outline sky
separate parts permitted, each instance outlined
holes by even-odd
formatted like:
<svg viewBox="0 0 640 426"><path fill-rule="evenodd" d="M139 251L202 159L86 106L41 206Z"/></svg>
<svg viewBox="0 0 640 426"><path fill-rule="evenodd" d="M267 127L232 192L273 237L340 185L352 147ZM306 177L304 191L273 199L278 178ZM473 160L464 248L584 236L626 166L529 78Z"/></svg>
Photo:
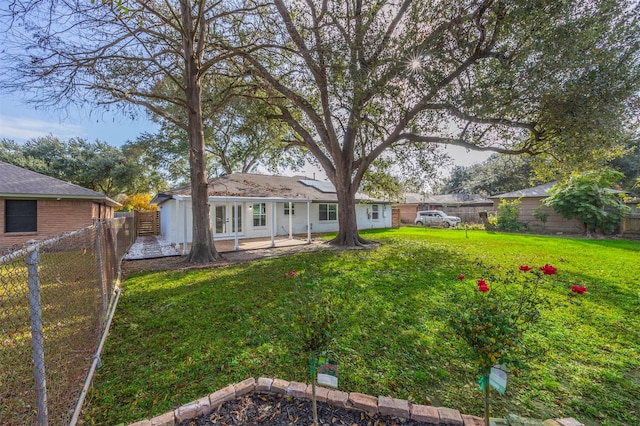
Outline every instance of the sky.
<svg viewBox="0 0 640 426"><path fill-rule="evenodd" d="M92 141L99 140L114 146L120 146L128 141L133 141L144 132L155 133L160 127L148 119L145 112L141 111L134 121L122 114L97 110L84 109L50 110L37 109L32 105L27 104L16 95L6 94L0 94L0 139L4 138L13 140L19 143L23 143L30 139L50 134L62 140L78 137ZM467 151L459 147L447 147L447 152L454 158L454 165L467 166L484 161L492 153L488 152ZM309 169L309 174L316 171ZM322 172L317 171L318 177Z"/></svg>
<svg viewBox="0 0 640 426"><path fill-rule="evenodd" d="M50 134L63 140L78 137L91 141L100 140L114 146L120 146L126 142L135 140L143 132L156 132L160 127L146 118L146 114L141 110L137 118L133 120L121 114L88 109L50 110L37 109L32 105L27 104L17 96L3 93L0 97L0 138L7 138L19 143L23 143L30 139Z"/></svg>

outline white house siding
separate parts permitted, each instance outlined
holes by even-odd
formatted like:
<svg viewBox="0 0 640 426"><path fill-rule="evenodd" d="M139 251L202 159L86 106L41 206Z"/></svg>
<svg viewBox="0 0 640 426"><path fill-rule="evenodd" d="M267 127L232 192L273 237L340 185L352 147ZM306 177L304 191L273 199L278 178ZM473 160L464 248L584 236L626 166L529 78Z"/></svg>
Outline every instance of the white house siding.
<svg viewBox="0 0 640 426"><path fill-rule="evenodd" d="M237 201L238 209L242 215L242 222L238 235L238 239L289 235L290 224L288 215L285 215L285 207L288 203L266 200L244 201ZM161 233L168 242L176 244L190 243L192 232L191 200L186 198L182 200L171 199L164 202L159 206L161 213ZM215 240L235 239L235 235L232 224L233 220L232 211L236 201L210 200L210 212L211 224ZM378 220L373 219L371 213L373 209L371 204L360 204L355 207L358 229L387 228L391 227L391 209L389 205L378 204ZM310 214L311 232L315 233L338 232L338 221L319 221L319 202L310 203ZM292 220L293 234L304 234L308 233L307 202L293 203L294 213ZM253 226L253 203L266 203L266 226ZM217 213L223 210L226 216L220 228ZM336 204L328 202L323 204Z"/></svg>
<svg viewBox="0 0 640 426"><path fill-rule="evenodd" d="M169 241L175 241L175 231L172 227L174 223L178 223L175 219L175 202L167 202L158 206L158 210L160 213L160 224L161 234Z"/></svg>

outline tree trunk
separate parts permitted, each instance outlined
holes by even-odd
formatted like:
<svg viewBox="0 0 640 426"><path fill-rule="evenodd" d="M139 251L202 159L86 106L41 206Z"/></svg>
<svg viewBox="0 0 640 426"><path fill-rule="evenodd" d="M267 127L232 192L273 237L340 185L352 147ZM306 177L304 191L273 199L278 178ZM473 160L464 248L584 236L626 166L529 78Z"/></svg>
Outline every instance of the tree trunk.
<svg viewBox="0 0 640 426"><path fill-rule="evenodd" d="M190 168L192 207L192 246L186 261L196 263L205 263L216 260L219 256L214 246L209 212L208 193L208 185L206 173L206 162L202 111L201 102L201 86L198 57L194 49L194 35L195 31L191 14L191 2L187 0L181 0L182 22L184 31L183 40L185 60L184 76L188 118L188 131L190 154L189 158Z"/></svg>
<svg viewBox="0 0 640 426"><path fill-rule="evenodd" d="M330 242L334 245L352 247L361 246L369 242L359 236L357 224L355 194L355 190L352 191L352 183L346 179L338 179L335 184L338 201L338 218L339 230L337 236Z"/></svg>

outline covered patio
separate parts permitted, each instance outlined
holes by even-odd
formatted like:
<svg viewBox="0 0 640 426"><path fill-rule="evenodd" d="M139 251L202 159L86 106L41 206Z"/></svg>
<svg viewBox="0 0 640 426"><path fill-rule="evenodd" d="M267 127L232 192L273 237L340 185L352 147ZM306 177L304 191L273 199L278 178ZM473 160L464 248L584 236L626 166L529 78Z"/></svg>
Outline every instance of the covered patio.
<svg viewBox="0 0 640 426"><path fill-rule="evenodd" d="M123 259L128 260L138 260L187 255L191 246L188 242L184 248L179 244L172 244L160 236L139 236ZM218 252L223 253L238 251L245 251L298 246L310 244L310 239L306 235L302 236L293 236L290 238L286 236L281 236L261 238L240 239L236 242L235 240L214 240L214 244Z"/></svg>

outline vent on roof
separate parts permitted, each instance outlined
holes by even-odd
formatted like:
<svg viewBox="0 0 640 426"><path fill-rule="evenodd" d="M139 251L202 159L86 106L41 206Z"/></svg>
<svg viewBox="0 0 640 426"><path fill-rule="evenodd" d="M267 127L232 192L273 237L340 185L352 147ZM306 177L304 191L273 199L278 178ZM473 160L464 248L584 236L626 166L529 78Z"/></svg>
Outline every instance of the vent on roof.
<svg viewBox="0 0 640 426"><path fill-rule="evenodd" d="M335 188L331 182L320 181L312 180L308 180L304 179L306 180L300 180L301 183L307 186L313 187L321 192L326 193L336 193L336 192Z"/></svg>

